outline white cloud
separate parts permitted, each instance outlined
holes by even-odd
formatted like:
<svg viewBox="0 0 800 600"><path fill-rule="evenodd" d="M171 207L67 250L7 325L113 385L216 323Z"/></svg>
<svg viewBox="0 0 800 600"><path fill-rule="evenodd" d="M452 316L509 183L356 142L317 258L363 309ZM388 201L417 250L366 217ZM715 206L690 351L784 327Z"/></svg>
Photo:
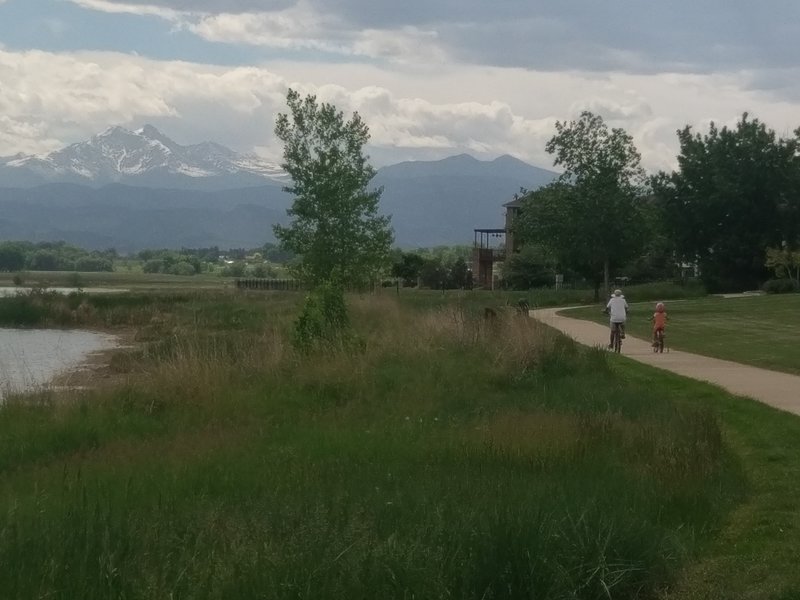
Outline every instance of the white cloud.
<svg viewBox="0 0 800 600"><path fill-rule="evenodd" d="M182 26L208 41L292 49L311 49L342 56L360 56L409 63L418 61L443 62L447 55L437 40L437 31L408 26L395 29L371 29L355 30L333 14L321 12L310 6L308 2L302 1L294 6L277 12L237 13L225 13L199 16L183 15Z"/></svg>
<svg viewBox="0 0 800 600"><path fill-rule="evenodd" d="M800 102L789 102L752 89L751 75L643 75L536 72L530 70L447 66L425 69L396 65L391 70L373 65L286 62L260 67L223 67L176 61L159 61L117 53L76 53L16 52L0 50L0 155L48 151L85 138L115 124L137 127L149 121L183 144L214 140L242 151L256 149L273 159L281 154L273 133L275 114L284 109L285 91L290 86L333 103L346 112L357 110L369 125L372 136L370 152L379 164L414 158L436 158L467 151L490 158L507 152L545 168L553 164L543 147L554 131L554 121L574 118L583 107L597 111L612 124L631 132L649 170L673 167L677 148L675 131L689 123L704 131L710 118L727 124L747 110L784 135L800 125Z"/></svg>
<svg viewBox="0 0 800 600"><path fill-rule="evenodd" d="M142 4L119 2L115 2L111 0L69 0L72 2L84 8L103 12L120 14L130 14L156 16L169 20L175 21L179 19L181 12L173 9L148 3Z"/></svg>

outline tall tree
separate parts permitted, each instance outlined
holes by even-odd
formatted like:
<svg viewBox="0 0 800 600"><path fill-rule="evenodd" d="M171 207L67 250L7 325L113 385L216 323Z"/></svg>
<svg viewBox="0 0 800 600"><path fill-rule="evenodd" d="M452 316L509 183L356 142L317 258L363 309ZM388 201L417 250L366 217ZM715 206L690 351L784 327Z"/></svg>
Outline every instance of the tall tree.
<svg viewBox="0 0 800 600"><path fill-rule="evenodd" d="M689 126L678 132L680 147L677 171L670 174L663 173L654 179L653 188L663 207L665 223L680 252L686 259L699 262L702 277L707 285L714 290L734 290L751 289L770 276L764 262L767 247L797 248L800 243L800 167L798 139L781 139L763 124L745 114L734 128L719 128L712 122L706 135L695 134Z"/></svg>
<svg viewBox="0 0 800 600"><path fill-rule="evenodd" d="M299 275L313 285L330 280L345 284L358 285L370 281L387 264L393 236L388 217L377 214L382 189L367 189L375 173L364 153L364 147L369 138L368 128L357 112L348 120L332 104L320 103L313 94L302 98L298 92L290 89L287 95L288 114L280 113L277 118L275 133L284 145L282 166L291 178L291 184L283 189L295 197L288 214L294 218L288 227L276 225L274 231L283 248L301 256Z"/></svg>
<svg viewBox="0 0 800 600"><path fill-rule="evenodd" d="M529 194L523 204L520 231L522 237L548 248L558 257L562 266L575 270L594 282L597 296L601 280L608 291L611 269L625 264L641 249L643 238L643 220L638 203L644 178L639 155L630 136L623 129L609 129L601 117L584 111L577 121L556 122L556 133L545 148L554 158L554 165L563 167L564 171L559 180L546 188Z"/></svg>

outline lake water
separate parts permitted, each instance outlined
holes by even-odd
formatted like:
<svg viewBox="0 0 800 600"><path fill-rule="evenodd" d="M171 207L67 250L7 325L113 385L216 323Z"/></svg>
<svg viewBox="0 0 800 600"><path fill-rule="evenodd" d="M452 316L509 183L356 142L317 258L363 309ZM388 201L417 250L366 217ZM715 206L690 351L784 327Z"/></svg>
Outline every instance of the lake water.
<svg viewBox="0 0 800 600"><path fill-rule="evenodd" d="M112 348L118 344L115 336L78 330L25 330L0 328L0 398L10 392L30 391L44 386L58 374L77 368L93 353Z"/></svg>

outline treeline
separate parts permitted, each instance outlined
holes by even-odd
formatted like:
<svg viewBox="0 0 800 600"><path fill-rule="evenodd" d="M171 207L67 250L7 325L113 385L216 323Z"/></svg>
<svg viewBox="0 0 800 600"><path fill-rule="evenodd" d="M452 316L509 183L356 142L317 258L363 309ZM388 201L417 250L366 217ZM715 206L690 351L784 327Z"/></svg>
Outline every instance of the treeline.
<svg viewBox="0 0 800 600"><path fill-rule="evenodd" d="M472 273L468 262L470 257L471 247L467 246L442 246L433 248L424 248L411 251L405 251L398 249L393 250L391 255L392 265L390 271L391 276L400 280L404 286L409 287L419 286L434 289L467 289L472 287Z"/></svg>
<svg viewBox="0 0 800 600"><path fill-rule="evenodd" d="M22 241L16 242L0 242L0 271L15 272L26 270L43 271L72 271L95 272L112 271L114 261L117 257L116 251L112 249L101 251L90 251L62 242L43 242L37 243Z"/></svg>
<svg viewBox="0 0 800 600"><path fill-rule="evenodd" d="M577 121L556 123L556 134L545 147L564 174L553 184L532 192L522 192L520 212L515 224L515 233L522 242L522 252L509 260L504 273L518 287L535 285L559 273L591 282L597 291L614 277L625 276L641 281L672 278L696 272L710 291L742 291L764 286L775 289L774 277L786 279L786 289L796 289L800 258L800 128L790 137L781 137L757 119L744 115L734 127L710 126L706 133L697 133L687 126L677 133L680 146L676 170L647 177L640 165L640 157L631 137L622 129L609 129L600 117L585 111Z"/></svg>

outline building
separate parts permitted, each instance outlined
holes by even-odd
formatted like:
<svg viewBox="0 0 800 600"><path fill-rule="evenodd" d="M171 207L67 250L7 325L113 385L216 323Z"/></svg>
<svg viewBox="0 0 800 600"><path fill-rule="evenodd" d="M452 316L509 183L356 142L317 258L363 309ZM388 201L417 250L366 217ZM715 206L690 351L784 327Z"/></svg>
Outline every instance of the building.
<svg viewBox="0 0 800 600"><path fill-rule="evenodd" d="M497 275L497 263L502 263L507 257L509 253L515 253L519 251L519 242L514 233L514 221L518 216L521 209L521 198L517 197L512 201L503 205L505 210L505 228L480 228L474 230L474 241L472 261L473 281L475 286L484 289L494 289Z"/></svg>

